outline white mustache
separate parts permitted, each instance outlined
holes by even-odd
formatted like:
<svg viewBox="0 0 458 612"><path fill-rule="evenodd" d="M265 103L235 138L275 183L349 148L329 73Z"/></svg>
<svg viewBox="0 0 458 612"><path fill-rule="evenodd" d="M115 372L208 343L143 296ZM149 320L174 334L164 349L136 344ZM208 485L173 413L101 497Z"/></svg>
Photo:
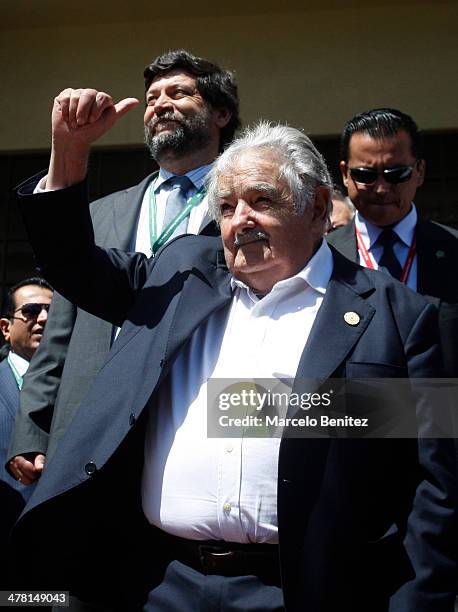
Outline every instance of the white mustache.
<svg viewBox="0 0 458 612"><path fill-rule="evenodd" d="M238 247L246 244L262 240L269 240L269 235L264 232L260 230L252 230L242 234L237 234L234 241L234 246Z"/></svg>

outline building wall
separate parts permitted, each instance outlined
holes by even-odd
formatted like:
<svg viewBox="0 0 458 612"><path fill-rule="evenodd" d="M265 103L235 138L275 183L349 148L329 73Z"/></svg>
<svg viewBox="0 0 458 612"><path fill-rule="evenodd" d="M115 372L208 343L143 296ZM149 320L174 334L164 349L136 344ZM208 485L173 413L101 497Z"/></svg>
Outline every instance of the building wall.
<svg viewBox="0 0 458 612"><path fill-rule="evenodd" d="M229 16L173 18L155 17L153 2L143 21L75 26L67 25L2 30L0 38L0 66L3 94L0 100L0 151L42 149L49 146L49 111L51 98L65 87L91 86L111 92L114 97L143 96L142 69L156 55L169 48L185 47L236 71L239 79L243 120L248 124L260 118L285 121L314 135L330 135L339 133L344 122L360 110L389 104L412 114L423 128L430 130L458 129L458 81L455 74L458 61L458 2L448 2L364 3L331 3L324 0L322 6L341 6L319 10L315 1L309 10L288 11L288 2L282 12ZM100 143L114 146L139 144L142 140L142 108L137 108L125 117Z"/></svg>
<svg viewBox="0 0 458 612"><path fill-rule="evenodd" d="M149 0L112 0L108 3L94 0L86 6L70 5L63 7L60 0L1 0L0 5L0 68L2 91L0 98L0 296L15 281L34 273L34 261L11 189L20 181L45 166L50 140L50 110L53 97L64 87L90 86L110 92L116 100L128 96L143 97L143 67L163 50L183 47L236 71L240 89L242 117L246 125L260 118L287 122L310 133L329 162L334 178L338 179L338 136L345 121L360 111L379 106L393 106L410 113L427 132L427 180L415 200L423 215L458 227L458 165L455 160L458 147L458 81L455 74L458 63L458 2L442 0L290 0L278 9L278 0L233 0L213 5L209 16L204 0L177 0L171 5L156 5ZM100 141L90 166L91 194L95 197L135 183L148 172L152 165L143 149L142 106L130 112ZM182 17L167 18L170 9Z"/></svg>

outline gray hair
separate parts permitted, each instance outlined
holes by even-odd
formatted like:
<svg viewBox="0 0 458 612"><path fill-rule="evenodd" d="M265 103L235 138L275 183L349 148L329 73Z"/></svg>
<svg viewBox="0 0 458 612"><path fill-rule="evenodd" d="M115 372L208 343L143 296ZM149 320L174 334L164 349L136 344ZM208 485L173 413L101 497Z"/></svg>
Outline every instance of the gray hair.
<svg viewBox="0 0 458 612"><path fill-rule="evenodd" d="M214 220L219 221L220 215L217 184L220 176L229 172L240 155L248 150L263 149L273 152L278 156L281 164L280 169L280 175L286 179L292 194L295 212L299 215L313 202L317 188L321 186L328 187L330 194L333 186L331 178L324 159L308 137L301 131L291 127L278 124L274 125L269 122L262 121L253 127L245 129L241 136L233 141L225 151L217 159L206 180L210 215ZM329 195L328 207L331 207L331 199Z"/></svg>

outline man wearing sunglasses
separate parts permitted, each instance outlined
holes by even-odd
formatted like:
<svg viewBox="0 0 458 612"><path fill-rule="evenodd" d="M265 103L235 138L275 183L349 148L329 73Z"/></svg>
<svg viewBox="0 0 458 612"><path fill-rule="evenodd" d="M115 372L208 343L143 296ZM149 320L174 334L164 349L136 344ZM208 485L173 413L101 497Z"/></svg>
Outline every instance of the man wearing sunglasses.
<svg viewBox="0 0 458 612"><path fill-rule="evenodd" d="M8 355L0 364L0 503L2 519L0 523L0 548L2 556L0 562L0 576L5 561L5 543L8 533L34 489L21 484L21 477L18 482L8 474L4 467L10 438L16 412L19 405L19 395L24 375L29 367L29 363L40 343L47 320L48 311L53 295L51 286L42 278L28 278L13 286L8 292L3 309L4 315L0 320L0 328L9 349Z"/></svg>
<svg viewBox="0 0 458 612"><path fill-rule="evenodd" d="M458 284L456 280L456 269L458 262L458 232L454 229L421 218L413 202L417 188L423 184L425 173L421 132L411 117L395 109L382 108L368 111L355 116L344 127L341 140L341 167L342 177L350 198L357 210L354 220L348 225L329 235L328 242L350 259L370 268L380 269L390 274L431 301L438 307L442 345L447 376L458 377Z"/></svg>

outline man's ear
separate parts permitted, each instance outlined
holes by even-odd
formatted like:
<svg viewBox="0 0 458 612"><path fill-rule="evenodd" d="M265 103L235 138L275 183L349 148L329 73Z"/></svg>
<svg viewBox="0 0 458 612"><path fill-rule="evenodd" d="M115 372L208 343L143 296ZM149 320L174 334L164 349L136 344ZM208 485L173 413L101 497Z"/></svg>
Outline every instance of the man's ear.
<svg viewBox="0 0 458 612"><path fill-rule="evenodd" d="M4 337L5 341L9 343L10 339L10 330L11 322L9 319L5 318L0 318L0 329Z"/></svg>
<svg viewBox="0 0 458 612"><path fill-rule="evenodd" d="M420 159L418 163L417 170L417 187L419 187L423 184L425 176L426 166L426 162L424 159Z"/></svg>
<svg viewBox="0 0 458 612"><path fill-rule="evenodd" d="M217 109L213 109L212 114L213 114L213 118L217 127L221 129L226 126L232 117L232 113L228 109L224 108Z"/></svg>
<svg viewBox="0 0 458 612"><path fill-rule="evenodd" d="M343 182L346 188L347 186L348 188L348 167L346 162L342 160L341 162L340 160L339 166L341 173Z"/></svg>
<svg viewBox="0 0 458 612"><path fill-rule="evenodd" d="M328 204L330 196L330 189L324 186L320 186L316 189L315 196L313 206L313 221L326 222L328 218Z"/></svg>

